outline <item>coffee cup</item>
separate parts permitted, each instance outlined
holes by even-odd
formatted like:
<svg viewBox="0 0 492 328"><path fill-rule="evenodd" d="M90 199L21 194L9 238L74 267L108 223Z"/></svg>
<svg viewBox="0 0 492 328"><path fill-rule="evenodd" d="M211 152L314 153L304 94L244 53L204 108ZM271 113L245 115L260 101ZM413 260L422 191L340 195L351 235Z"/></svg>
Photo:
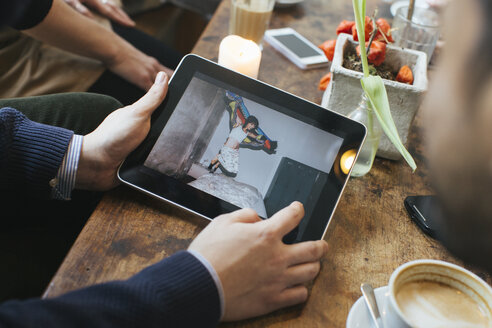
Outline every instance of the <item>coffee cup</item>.
<svg viewBox="0 0 492 328"><path fill-rule="evenodd" d="M458 327L492 327L492 288L475 274L459 266L447 262L435 260L418 260L404 264L396 269L391 275L388 287L388 296L384 307L383 322L387 328L424 328L445 327L449 328Z"/></svg>

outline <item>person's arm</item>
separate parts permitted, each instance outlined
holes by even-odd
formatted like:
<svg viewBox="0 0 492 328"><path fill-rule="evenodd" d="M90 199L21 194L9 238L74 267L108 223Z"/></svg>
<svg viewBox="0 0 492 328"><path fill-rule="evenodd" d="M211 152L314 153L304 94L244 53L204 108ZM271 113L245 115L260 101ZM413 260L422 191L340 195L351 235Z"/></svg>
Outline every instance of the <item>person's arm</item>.
<svg viewBox="0 0 492 328"><path fill-rule="evenodd" d="M123 161L144 139L150 129L150 122L152 113L160 104L166 96L168 85L168 77L164 72L160 72L157 76L154 84L144 96L133 104L119 109L111 113L93 132L84 136L80 156L75 184L75 188L90 190L107 190L113 188L119 183L116 174L118 168Z"/></svg>
<svg viewBox="0 0 492 328"><path fill-rule="evenodd" d="M123 160L146 136L150 128L150 118L152 113L166 96L168 79L165 73L161 72L157 77L153 86L144 97L132 105L124 107L110 114L100 125L97 129L82 138L79 145L78 137L74 137L73 132L65 129L33 122L21 113L11 108L4 108L0 110L0 189L43 197L53 194L53 189L58 187L57 177L65 167L64 164L69 147L75 147L75 164L71 167L76 170L75 187L80 189L101 190L107 190L117 185L116 171ZM56 198L70 198L66 194Z"/></svg>
<svg viewBox="0 0 492 328"><path fill-rule="evenodd" d="M233 126L234 127L242 126L243 123L238 115L236 115L235 122Z"/></svg>
<svg viewBox="0 0 492 328"><path fill-rule="evenodd" d="M257 139L258 136L259 135L252 132L248 131L247 134L248 136L254 139Z"/></svg>
<svg viewBox="0 0 492 328"><path fill-rule="evenodd" d="M265 314L280 308L304 302L308 296L306 284L316 277L320 269L320 259L328 249L325 241L312 241L289 245L282 243L282 237L300 223L304 213L301 203L294 202L267 220L261 220L252 209L243 209L216 218L199 234L186 251L181 251L149 267L126 281L117 281L96 285L71 292L55 298L42 300L10 301L0 305L0 327L111 327L215 327L219 321L239 320ZM213 278L215 273L218 277L219 283Z"/></svg>
<svg viewBox="0 0 492 328"><path fill-rule="evenodd" d="M32 327L41 328L70 327L93 328L112 327L124 328L129 327L215 327L218 323L221 314L219 294L215 283L206 267L194 256L189 252L181 251L147 268L126 281L115 281L89 287L71 292L58 297L43 300L35 299L24 301L10 301L0 305L0 327Z"/></svg>
<svg viewBox="0 0 492 328"><path fill-rule="evenodd" d="M110 283L90 287L48 300L34 300L22 302L8 302L0 306L0 326L17 327L56 327L60 326L101 327L155 327L160 326L213 327L219 319L226 321L243 319L267 313L280 308L304 302L309 295L305 284L313 280L320 270L320 259L328 249L325 241L311 241L288 245L282 242L283 237L299 224L304 214L303 206L296 201L267 220L261 220L252 209L244 209L215 218L193 241L187 252L180 253L149 268L127 281ZM149 92L135 104L116 110L92 133L84 137L77 176L78 183L89 189L104 189L114 186L117 168L122 160L145 138L150 126L150 117L153 111L164 99L167 89L167 77L161 72ZM0 134L0 164L2 169L9 158L4 150L16 133ZM4 123L7 131L13 131L9 126L18 119L7 115ZM51 176L59 169L55 166L47 176ZM197 252L204 260L190 254ZM57 161L61 161L64 151L60 151L61 155ZM0 126L0 132L4 130L4 126Z"/></svg>
<svg viewBox="0 0 492 328"><path fill-rule="evenodd" d="M261 220L253 209L243 209L217 217L197 236L188 249L200 253L211 265L219 277L224 295L224 311L221 321L241 320L268 313L281 308L305 302L308 296L308 290L306 285L316 277L320 269L320 260L327 251L328 245L324 240L310 241L289 245L283 243L282 238L299 224L304 215L304 210L302 204L294 201L291 205L281 210L266 220Z"/></svg>
<svg viewBox="0 0 492 328"><path fill-rule="evenodd" d="M106 17L122 25L130 27L134 27L135 23L120 7L111 0L63 0L68 4L80 13L85 16L89 18L95 18L90 9L94 10L104 17Z"/></svg>
<svg viewBox="0 0 492 328"><path fill-rule="evenodd" d="M22 31L37 39L67 51L99 60L109 69L116 74L148 91L154 80L156 75L159 71L164 71L168 74L172 74L171 70L160 64L156 59L141 52L111 30L104 27L93 20L78 13L62 0L53 0L52 6L46 17L37 25Z"/></svg>
<svg viewBox="0 0 492 328"><path fill-rule="evenodd" d="M24 194L48 197L51 193L52 187L49 182L55 177L64 157L73 135L73 131L37 123L31 121L21 113L12 108L1 108L0 113L0 189Z"/></svg>

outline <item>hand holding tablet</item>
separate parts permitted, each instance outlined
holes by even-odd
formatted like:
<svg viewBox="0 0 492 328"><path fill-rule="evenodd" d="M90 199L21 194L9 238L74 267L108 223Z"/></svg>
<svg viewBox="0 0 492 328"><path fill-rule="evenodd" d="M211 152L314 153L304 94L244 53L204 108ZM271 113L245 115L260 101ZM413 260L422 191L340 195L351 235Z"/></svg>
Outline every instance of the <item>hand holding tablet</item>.
<svg viewBox="0 0 492 328"><path fill-rule="evenodd" d="M137 103L115 111L93 132L85 137L78 179L79 187L105 189L114 186L114 174L118 163L134 148L118 171L118 176L123 182L161 199L168 201L213 220L191 243L188 249L201 255L217 275L223 294L223 321L237 320L268 313L280 308L304 302L309 294L305 285L314 279L320 270L320 260L327 250L327 243L321 239L335 206L321 217L315 211L324 210L327 200L336 203L348 177L340 168L340 154L348 150L358 150L366 131L355 123L274 88L261 84L257 94L268 94L269 101L231 85L210 78L216 69L232 82L238 75L194 56L185 60L167 89L166 79L156 82L150 91ZM218 159L220 174L199 170L210 162L212 157L203 160L205 154L214 155L220 145L230 147L240 163L235 170L229 171L225 159ZM304 182L309 181L309 173L315 172L317 181L323 183L315 188L293 196L291 191L304 190L288 183L296 176L287 177L279 168L284 164L299 173ZM257 212L249 208L236 210L238 202L245 201L253 206L254 199L268 212L278 208L272 215L259 216ZM258 181L267 181L268 195L281 195L280 200L269 201L262 198L261 186ZM303 205L295 201L285 204L289 197L301 198L306 196L311 213L307 220ZM258 82L239 76L240 87L253 91ZM355 135L342 133L332 126L355 127ZM171 175L163 169L175 163L174 173L182 171L184 175ZM319 142L313 150L307 146L318 138L327 143L323 149ZM168 90L167 97L149 121L150 115L166 95ZM294 245L285 244L285 238L291 234L293 238ZM222 193L220 198L213 195L213 184ZM252 154L260 154L251 162L247 160ZM274 176L264 180L264 171ZM189 88L192 83L206 88ZM178 153L165 156L169 149ZM84 176L86 172L98 173L92 176ZM136 147L149 131L150 123L150 132L142 143ZM195 181L207 182L204 187ZM196 149L201 149L201 156L197 155ZM320 170L308 165L318 165ZM106 178L100 179L101 171ZM252 112L258 117L254 121ZM294 143L301 140L301 146Z"/></svg>
<svg viewBox="0 0 492 328"><path fill-rule="evenodd" d="M153 112L161 103L166 96L168 83L168 78L164 72L160 72L150 90L139 100L133 104L119 109L111 113L93 132L84 136L79 161L76 179L76 189L107 190L116 186L119 182L116 175L118 168L126 157L144 140L150 128L150 119Z"/></svg>
<svg viewBox="0 0 492 328"><path fill-rule="evenodd" d="M294 201L304 203L305 217L297 227L284 238L286 243L322 239L350 173L341 169L340 162L342 155L348 151L357 153L365 137L365 126L343 116L261 82L222 67L210 61L194 55L188 55L182 60L170 82L167 97L153 115L150 133L144 141L125 161L117 173L121 181L139 190L188 210L208 219L242 208L252 208L265 220Z"/></svg>

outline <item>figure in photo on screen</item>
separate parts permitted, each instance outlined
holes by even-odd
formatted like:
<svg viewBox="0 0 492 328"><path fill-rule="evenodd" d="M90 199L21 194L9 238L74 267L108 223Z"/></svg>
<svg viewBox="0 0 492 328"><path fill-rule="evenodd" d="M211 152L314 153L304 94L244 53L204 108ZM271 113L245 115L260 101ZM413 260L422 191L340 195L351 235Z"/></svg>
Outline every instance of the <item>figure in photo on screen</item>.
<svg viewBox="0 0 492 328"><path fill-rule="evenodd" d="M274 153L277 146L277 142L270 139L260 128L258 119L254 116L250 114L241 97L227 90L224 99L226 103L226 107L230 113L229 125L230 133L223 146L219 152L211 162L208 168L210 172L215 172L219 165L224 174L231 176L236 176L239 171L239 148L244 147L252 149L263 150L270 154Z"/></svg>

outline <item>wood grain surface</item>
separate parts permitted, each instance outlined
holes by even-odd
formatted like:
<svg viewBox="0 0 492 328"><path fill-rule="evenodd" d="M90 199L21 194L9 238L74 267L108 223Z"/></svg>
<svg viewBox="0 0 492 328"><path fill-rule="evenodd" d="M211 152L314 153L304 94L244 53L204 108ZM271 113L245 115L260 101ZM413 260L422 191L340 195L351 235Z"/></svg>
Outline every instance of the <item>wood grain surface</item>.
<svg viewBox="0 0 492 328"><path fill-rule="evenodd" d="M418 259L439 259L463 265L460 261L447 252L439 243L423 234L409 218L402 202L407 195L432 194L428 171L425 161L421 114L418 113L412 125L407 146L419 166L414 174L404 162L376 159L372 170L364 177L350 179L331 222L325 239L329 245L329 253L323 258L321 272L310 288L310 298L305 304L281 310L268 315L240 322L222 324L223 327L345 327L347 315L352 305L361 296L360 283L367 282L377 287L386 285L393 270L405 262ZM188 246L191 241L206 225L207 221L123 186L106 194L78 238L62 265L45 292L45 297L52 297L74 289L100 282L127 278L147 266ZM316 44L336 37L335 28L342 19L354 19L350 0L308 0L296 6L275 9L270 28L292 27ZM319 104L323 93L316 88L319 78L327 72L327 68L302 71L266 44L260 68L259 79L284 90ZM192 52L216 61L220 40L227 34L230 4L228 0L223 0ZM368 0L367 12L371 13L378 6L380 17L388 14L388 7L375 0ZM490 283L490 276L469 267Z"/></svg>

